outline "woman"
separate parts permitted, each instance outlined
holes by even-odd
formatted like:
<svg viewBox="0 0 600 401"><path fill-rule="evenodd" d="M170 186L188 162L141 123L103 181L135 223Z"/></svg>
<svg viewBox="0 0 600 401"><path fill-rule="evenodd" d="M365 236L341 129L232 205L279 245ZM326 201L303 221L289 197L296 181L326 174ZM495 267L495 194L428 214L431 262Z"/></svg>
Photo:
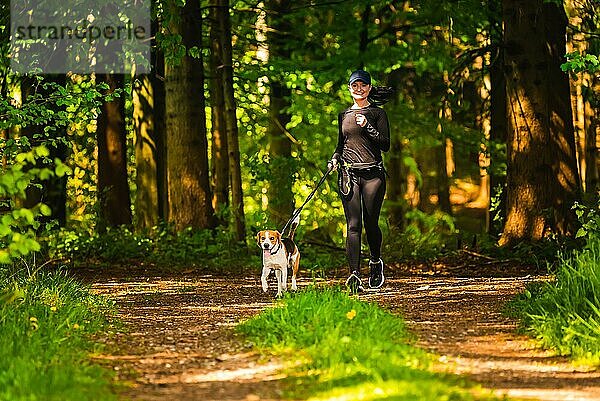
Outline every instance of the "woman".
<svg viewBox="0 0 600 401"><path fill-rule="evenodd" d="M349 77L348 88L353 100L353 105L338 115L339 137L337 147L328 165L329 170L338 167L339 179L339 191L342 201L347 224L346 251L349 265L350 275L346 281L346 285L352 292L364 291L360 275L360 256L362 223L363 219L370 252L369 266L370 270L368 282L371 288L381 288L385 279L383 271L384 265L381 256L382 234L378 224L379 217L386 189L386 180L381 153L389 150L390 146L389 124L385 111L376 105L373 96L378 92L386 91L383 98L390 93L388 88L375 88L371 86L371 75L363 70L355 70Z"/></svg>

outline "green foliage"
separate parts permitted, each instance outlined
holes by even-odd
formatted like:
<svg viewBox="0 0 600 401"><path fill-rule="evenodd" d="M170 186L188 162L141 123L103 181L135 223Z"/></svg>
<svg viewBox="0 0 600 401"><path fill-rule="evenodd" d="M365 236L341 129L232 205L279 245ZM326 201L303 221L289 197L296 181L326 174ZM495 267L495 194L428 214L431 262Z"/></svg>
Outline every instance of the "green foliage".
<svg viewBox="0 0 600 401"><path fill-rule="evenodd" d="M196 230L188 229L177 232L167 225L161 225L141 233L136 233L127 227L109 228L103 233L62 229L52 232L43 242L45 252L48 257L68 261L78 266L91 263L108 264L120 264L137 263L157 266L161 268L186 269L193 267L219 272L232 272L250 269L259 271L261 264L261 255L253 237L249 236L247 244L236 242L233 234L226 230ZM328 270L336 268L345 263L345 253L341 251L332 253L329 249L314 245L304 244L299 240L302 250L301 271L324 276Z"/></svg>
<svg viewBox="0 0 600 401"><path fill-rule="evenodd" d="M0 199L6 199L2 202L7 210L0 218L0 264L9 264L14 260L40 250L40 245L36 237L36 231L40 225L38 218L42 216L48 216L52 213L47 205L40 203L31 208L21 207L18 201L26 197L25 191L36 178L45 179L53 175L62 176L70 171L60 160L55 159L53 168L45 167L41 168L35 167L37 160L41 158L48 158L49 152L45 146L38 146L27 152L17 153L14 157L15 163L0 168Z"/></svg>
<svg viewBox="0 0 600 401"><path fill-rule="evenodd" d="M117 400L111 390L109 372L89 362L89 354L95 349L89 337L108 328L107 317L113 314L113 305L105 299L91 294L89 290L60 272L26 275L24 269L16 271L0 268L0 400L13 401L45 400L52 401Z"/></svg>
<svg viewBox="0 0 600 401"><path fill-rule="evenodd" d="M583 204L576 202L573 208L581 224L576 235L576 238L586 238L588 243L596 239L600 239L600 207L600 203L595 207L588 207Z"/></svg>
<svg viewBox="0 0 600 401"><path fill-rule="evenodd" d="M523 328L537 338L544 347L553 349L562 355L569 355L577 360L600 366L600 238L598 209L587 209L580 205L576 205L576 211L582 222L582 228L578 235L586 238L586 244L583 249L577 250L570 254L560 254L555 272L555 281L531 286L514 300L510 306L511 312L521 319Z"/></svg>
<svg viewBox="0 0 600 401"><path fill-rule="evenodd" d="M425 260L433 258L439 255L450 241L455 237L457 231L452 216L446 214L440 211L428 214L416 209L406 212L406 218L410 223L402 230L392 229L387 234L383 253L392 260Z"/></svg>
<svg viewBox="0 0 600 401"><path fill-rule="evenodd" d="M222 230L198 230L186 229L177 233L170 226L157 226L143 233L135 233L130 228L123 226L116 228L109 228L103 233L63 230L53 233L48 239L46 244L50 257L66 259L77 265L90 262L124 264L129 263L148 263L168 268L197 267L215 269L222 272L248 266L260 266L259 253L249 256L246 245L237 243L230 232Z"/></svg>
<svg viewBox="0 0 600 401"><path fill-rule="evenodd" d="M454 377L428 372L433 360L432 356L411 345L412 340L402 319L372 304L351 297L337 289L320 289L310 288L294 295L287 295L278 305L239 325L238 329L256 346L266 352L284 355L292 363L290 385L293 398L329 399L334 397L346 400L465 400L480 399L464 389L467 384Z"/></svg>
<svg viewBox="0 0 600 401"><path fill-rule="evenodd" d="M561 65L561 69L564 71L571 71L576 73L583 72L595 73L600 71L600 61L598 55L590 54L582 54L578 52L567 53L567 62Z"/></svg>

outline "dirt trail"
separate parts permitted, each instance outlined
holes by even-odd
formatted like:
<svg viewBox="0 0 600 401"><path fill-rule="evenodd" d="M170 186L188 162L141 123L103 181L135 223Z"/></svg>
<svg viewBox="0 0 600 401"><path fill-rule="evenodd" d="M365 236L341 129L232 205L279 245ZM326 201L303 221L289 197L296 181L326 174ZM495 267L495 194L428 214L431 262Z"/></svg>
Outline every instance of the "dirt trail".
<svg viewBox="0 0 600 401"><path fill-rule="evenodd" d="M273 294L263 295L257 277L217 277L189 274L177 277L136 275L130 272L134 278L121 275L106 277L86 275L96 292L107 294L116 300L127 329L113 337L119 351L99 358L115 369L120 379L132 385L123 392L125 399L155 401L188 400L216 401L261 400L278 400L282 398L281 365L275 360L261 358L232 333L231 327L237 322L255 314L272 303ZM561 358L553 357L535 348L527 338L514 334L515 322L501 315L500 311L505 302L523 289L527 282L545 278L528 276L484 278L480 277L464 278L420 275L402 276L399 272L387 280L383 290L362 295L362 299L376 301L385 308L403 314L412 331L418 335L420 345L441 355L441 365L457 373L465 374L498 394L549 401L583 401L600 400L600 372L589 372L574 367ZM300 285L308 284L309 280L303 280Z"/></svg>

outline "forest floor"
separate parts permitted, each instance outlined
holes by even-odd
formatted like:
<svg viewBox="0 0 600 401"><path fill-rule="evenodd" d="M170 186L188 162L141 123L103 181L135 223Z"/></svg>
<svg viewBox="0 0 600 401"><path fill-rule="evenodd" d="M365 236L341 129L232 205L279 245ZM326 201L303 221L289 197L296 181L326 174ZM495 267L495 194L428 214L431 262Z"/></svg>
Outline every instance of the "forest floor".
<svg viewBox="0 0 600 401"><path fill-rule="evenodd" d="M95 292L104 294L116 300L124 328L103 340L111 343L112 354L96 356L99 361L115 370L119 381L126 385L119 389L124 399L154 401L188 400L225 401L280 400L285 374L277 359L258 355L232 330L236 323L256 314L273 303L273 291L263 295L257 274L226 276L204 275L194 271L163 274L138 267L125 269L79 271L79 275L92 285ZM496 394L526 399L553 400L600 400L600 372L570 364L567 360L537 349L530 339L516 333L516 321L501 314L504 305L529 282L547 280L548 276L525 267L472 258L465 254L452 260L413 266L390 266L385 285L381 290L360 295L365 301L375 301L381 306L404 317L409 327L418 337L418 345L440 355L439 369L465 375ZM343 279L339 276L317 283L340 283ZM299 281L300 286L311 284L313 279L305 278Z"/></svg>

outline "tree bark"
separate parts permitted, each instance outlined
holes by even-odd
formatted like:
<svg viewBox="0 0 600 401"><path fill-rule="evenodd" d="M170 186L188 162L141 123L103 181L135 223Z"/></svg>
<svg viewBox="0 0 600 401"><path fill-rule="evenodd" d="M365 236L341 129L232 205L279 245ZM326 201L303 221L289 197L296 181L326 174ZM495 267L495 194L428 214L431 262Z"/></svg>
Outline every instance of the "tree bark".
<svg viewBox="0 0 600 401"><path fill-rule="evenodd" d="M590 94L599 93L597 87L594 91L594 85L598 85L597 79L588 72L579 72L570 80L571 86L571 98L575 131L578 167L583 190L589 194L596 194L598 189L598 172L597 159L598 149L596 145L596 132L598 121L597 110L592 103ZM587 54L589 43L586 39L584 32L595 30L595 26L588 26L586 15L596 12L596 7L588 3L569 0L564 3L569 16L569 28L567 32L567 53L576 52L583 54Z"/></svg>
<svg viewBox="0 0 600 401"><path fill-rule="evenodd" d="M245 219L241 172L241 162L237 121L237 108L234 94L233 69L233 60L232 37L229 4L229 0L217 0L220 2L219 15L222 36L221 39L223 55L223 89L225 109L225 124L227 132L228 153L232 207L234 221L235 237L237 241L244 241L246 236Z"/></svg>
<svg viewBox="0 0 600 401"><path fill-rule="evenodd" d="M155 226L158 222L158 199L156 157L155 153L157 149L154 134L154 118L153 113L155 97L150 76L144 75L138 77L132 91L133 101L133 123L136 169L135 223L136 227L142 230Z"/></svg>
<svg viewBox="0 0 600 401"><path fill-rule="evenodd" d="M132 219L130 195L128 183L126 152L126 131L124 113L124 97L122 93L117 97L115 97L110 101L103 103L97 121L98 167L98 186L97 190L99 206L99 217L97 227L98 231L103 231L108 227L131 224ZM118 89L124 88L124 76L115 74L103 74L97 76L98 82L105 82L109 87L107 94L113 93Z"/></svg>
<svg viewBox="0 0 600 401"><path fill-rule="evenodd" d="M136 177L135 219L137 229L147 229L157 225L160 220L165 218L164 211L164 186L159 184L161 177L165 174L160 170L164 169L164 138L165 134L164 115L165 111L164 82L157 76L159 64L157 60L163 54L156 54L157 50L153 49L153 65L154 69L151 74L139 76L138 82L133 89L133 123L135 139Z"/></svg>
<svg viewBox="0 0 600 401"><path fill-rule="evenodd" d="M209 18L210 24L210 57L209 61L210 69L210 76L211 134L211 188L213 192L212 204L216 211L229 205L229 168L227 132L225 118L224 79L223 36L222 15L223 11L221 6L222 0L210 0ZM229 12L228 6L225 12Z"/></svg>
<svg viewBox="0 0 600 401"><path fill-rule="evenodd" d="M585 111L585 154L586 164L585 183L586 193L591 194L597 197L600 189L600 159L599 155L600 143L600 110L592 104L589 98L586 98L584 103ZM585 73L584 78L586 85L592 93L600 94L600 80L591 76L591 74Z"/></svg>
<svg viewBox="0 0 600 401"><path fill-rule="evenodd" d="M503 11L505 34L505 71L507 75L507 113L508 117L507 138L508 169L507 174L507 218L500 241L500 245L509 245L522 241L537 241L552 234L565 235L572 234L575 228L575 219L570 207L579 196L579 180L576 164L574 134L570 102L568 76L559 69L565 50L566 17L563 8L555 3L546 3L542 0L530 1L503 0Z"/></svg>
<svg viewBox="0 0 600 401"><path fill-rule="evenodd" d="M167 172L169 207L169 220L178 231L187 227L200 228L215 228L214 210L212 206L209 179L208 150L206 132L205 97L204 92L204 72L202 58L194 58L187 54L182 57L179 63L166 65L166 83ZM169 33L181 35L183 44L187 50L194 46L202 47L202 16L199 1L187 1L184 7L172 6L173 18L169 23Z"/></svg>

